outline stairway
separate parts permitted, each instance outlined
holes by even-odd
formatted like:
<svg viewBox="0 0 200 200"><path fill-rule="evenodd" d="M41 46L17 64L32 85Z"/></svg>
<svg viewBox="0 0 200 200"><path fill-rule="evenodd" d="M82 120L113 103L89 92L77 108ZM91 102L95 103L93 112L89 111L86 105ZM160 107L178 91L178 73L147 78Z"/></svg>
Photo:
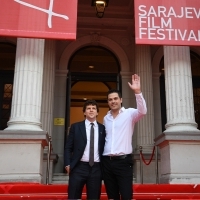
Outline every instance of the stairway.
<svg viewBox="0 0 200 200"><path fill-rule="evenodd" d="M0 200L62 200L67 199L67 184L58 184L46 185L34 183L0 183ZM190 184L176 184L172 185L166 184L158 184L160 185L152 184L143 184L145 185L138 184L134 184L133 187L134 192L133 197L134 200L173 200L196 199L200 200L200 185ZM104 185L102 187L101 200L107 199L105 190ZM86 193L84 189L82 199L85 200L86 198Z"/></svg>
<svg viewBox="0 0 200 200"><path fill-rule="evenodd" d="M68 176L66 173L54 173L52 179L52 184L68 184L69 177ZM133 178L133 182L134 184L136 179L134 178Z"/></svg>

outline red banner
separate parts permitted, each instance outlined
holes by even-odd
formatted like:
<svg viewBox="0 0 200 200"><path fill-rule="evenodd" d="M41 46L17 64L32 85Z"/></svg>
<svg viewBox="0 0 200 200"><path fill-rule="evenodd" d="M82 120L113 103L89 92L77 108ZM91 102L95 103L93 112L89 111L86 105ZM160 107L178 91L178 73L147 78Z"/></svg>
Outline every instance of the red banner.
<svg viewBox="0 0 200 200"><path fill-rule="evenodd" d="M36 38L40 38L63 39L76 39L77 12L77 0L1 0L0 13L1 13L0 24L0 35L3 36L25 37Z"/></svg>
<svg viewBox="0 0 200 200"><path fill-rule="evenodd" d="M200 0L134 0L135 16L135 24L136 44L146 44L169 45L185 45L189 46L193 45L200 46Z"/></svg>

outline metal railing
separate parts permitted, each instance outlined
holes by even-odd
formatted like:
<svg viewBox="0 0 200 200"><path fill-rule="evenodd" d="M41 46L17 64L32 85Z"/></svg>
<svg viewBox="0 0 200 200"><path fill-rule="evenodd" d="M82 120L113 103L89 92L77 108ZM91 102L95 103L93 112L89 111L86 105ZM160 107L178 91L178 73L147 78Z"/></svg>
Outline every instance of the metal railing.
<svg viewBox="0 0 200 200"><path fill-rule="evenodd" d="M49 179L50 165L51 150L52 148L52 140L51 136L48 136L49 140L48 141L48 148L47 159L47 163L46 178L46 184L49 185Z"/></svg>

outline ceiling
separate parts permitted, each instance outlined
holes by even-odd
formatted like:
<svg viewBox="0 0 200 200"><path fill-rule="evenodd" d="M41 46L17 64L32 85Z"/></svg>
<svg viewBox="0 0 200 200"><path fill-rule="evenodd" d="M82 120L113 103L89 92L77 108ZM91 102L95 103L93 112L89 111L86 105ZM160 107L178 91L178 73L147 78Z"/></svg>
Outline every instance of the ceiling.
<svg viewBox="0 0 200 200"><path fill-rule="evenodd" d="M133 15L133 0L109 0L108 6L106 8L103 19L104 18L117 18L128 19L132 19ZM78 0L78 17L96 17L95 13L95 9L92 5L91 7L92 0Z"/></svg>
<svg viewBox="0 0 200 200"><path fill-rule="evenodd" d="M122 30L122 31L130 29L133 30L134 24L133 15L134 17L133 10L133 0L109 0L108 7L106 7L103 18L97 18L96 15L95 7L91 6L92 1L90 0L78 0L78 13L77 24L78 30L84 29L95 30L102 30L107 31L112 30Z"/></svg>

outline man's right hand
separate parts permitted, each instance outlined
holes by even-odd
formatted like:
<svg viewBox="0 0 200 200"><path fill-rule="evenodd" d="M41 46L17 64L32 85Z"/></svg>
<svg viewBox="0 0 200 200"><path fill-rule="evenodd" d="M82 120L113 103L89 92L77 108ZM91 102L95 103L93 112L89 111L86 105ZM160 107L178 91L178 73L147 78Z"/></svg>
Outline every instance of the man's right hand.
<svg viewBox="0 0 200 200"><path fill-rule="evenodd" d="M65 167L66 172L69 174L70 172L70 166L69 165Z"/></svg>

